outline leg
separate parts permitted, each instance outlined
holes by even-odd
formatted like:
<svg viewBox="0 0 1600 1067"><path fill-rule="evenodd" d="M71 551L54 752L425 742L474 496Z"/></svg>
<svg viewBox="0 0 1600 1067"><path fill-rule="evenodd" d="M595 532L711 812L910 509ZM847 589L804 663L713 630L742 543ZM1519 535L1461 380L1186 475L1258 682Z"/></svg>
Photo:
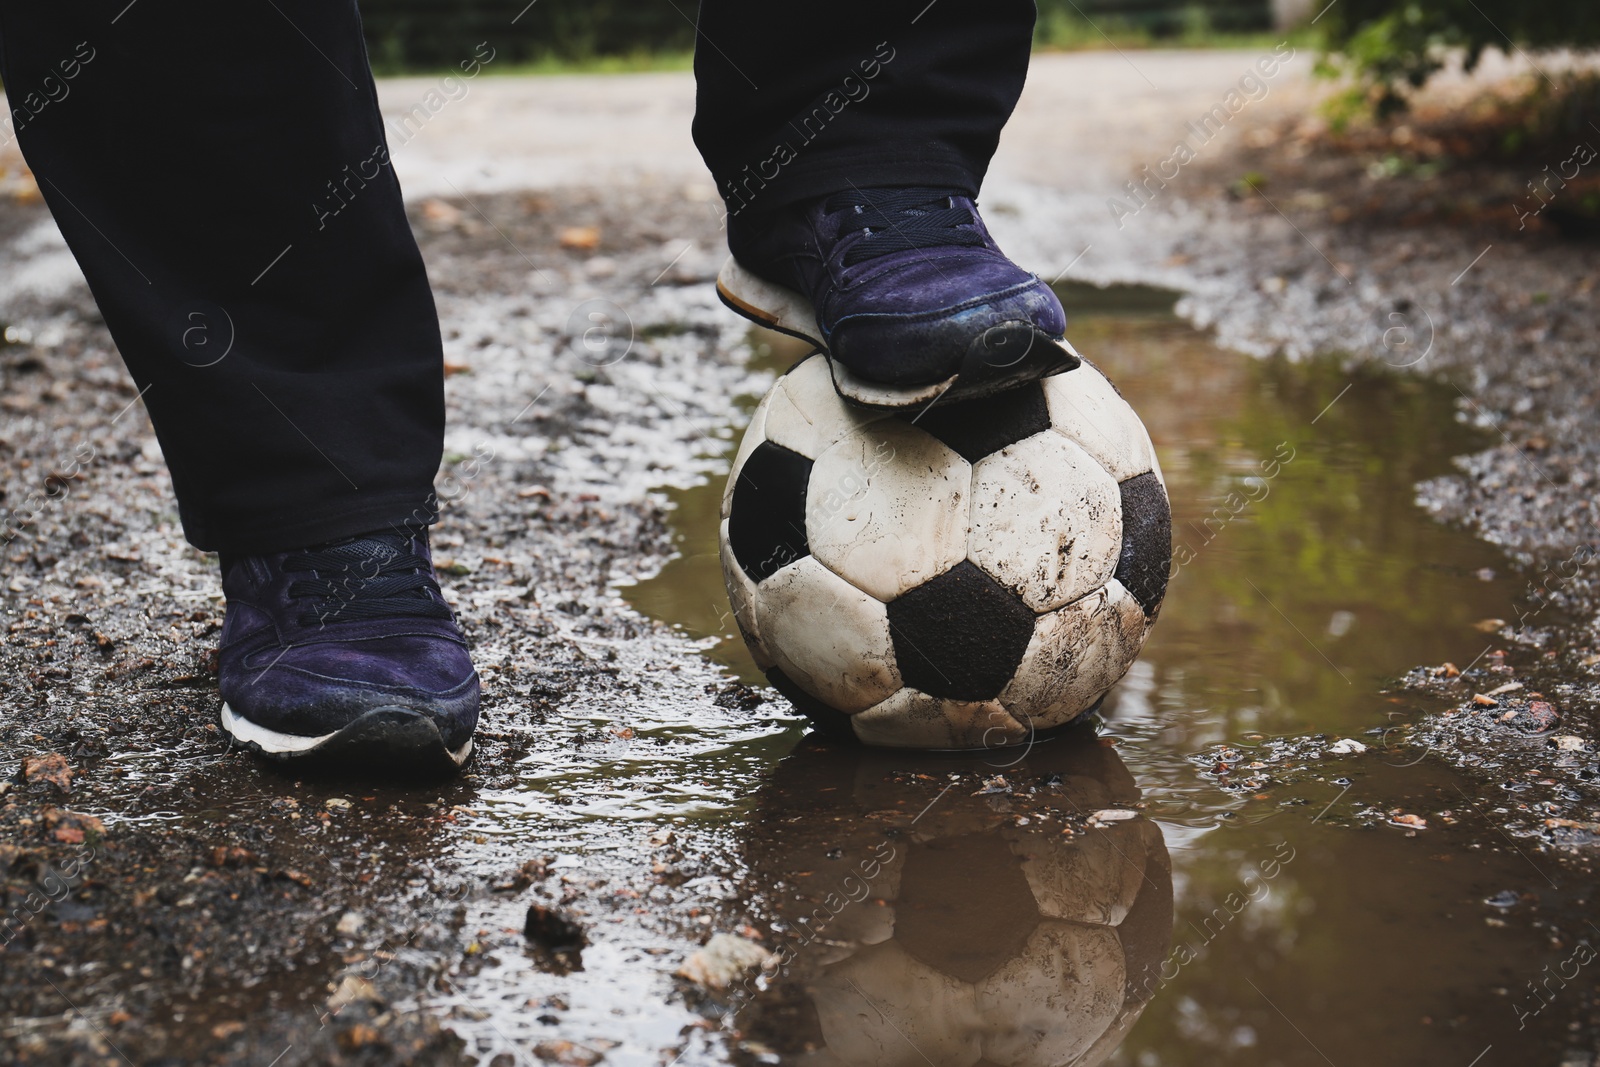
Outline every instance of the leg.
<svg viewBox="0 0 1600 1067"><path fill-rule="evenodd" d="M761 210L861 186L940 186L975 197L1000 134L1022 91L1036 13L1032 0L908 0L902 2L751 5L737 0L702 0L695 65L698 88L695 139L732 212L749 205Z"/></svg>
<svg viewBox="0 0 1600 1067"><path fill-rule="evenodd" d="M467 759L478 711L479 681L431 567L426 536L443 433L442 350L434 304L391 166L354 0L90 0L70 5L0 0L0 60L19 143L143 396L172 472L187 536L200 548L220 550L227 609L218 660L222 726L235 741L277 759L336 758L380 768L414 760L454 767Z"/></svg>
<svg viewBox="0 0 1600 1067"><path fill-rule="evenodd" d="M991 395L1079 365L1064 341L1065 314L1050 287L1003 256L979 217L974 199L1025 79L1035 13L1032 0L911 0L889 4L735 7L733 0L704 0L695 60L699 86L695 138L727 204L730 260L719 278L719 294L728 306L753 320L811 341L827 355L837 392L854 403L893 410Z"/></svg>
<svg viewBox="0 0 1600 1067"><path fill-rule="evenodd" d="M353 0L254 0L238 5L186 0L104 0L59 5L0 0L0 61L16 136L147 405L172 473L187 536L199 547L237 552L288 549L426 515L443 445L442 355L433 301L391 168Z"/></svg>

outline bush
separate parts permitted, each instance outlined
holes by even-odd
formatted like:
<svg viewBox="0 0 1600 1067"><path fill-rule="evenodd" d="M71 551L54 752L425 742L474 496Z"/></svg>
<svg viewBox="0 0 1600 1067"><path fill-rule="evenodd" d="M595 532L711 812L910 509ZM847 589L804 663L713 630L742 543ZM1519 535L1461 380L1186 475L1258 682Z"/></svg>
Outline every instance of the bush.
<svg viewBox="0 0 1600 1067"><path fill-rule="evenodd" d="M1421 87L1458 49L1464 53L1466 69L1473 70L1486 48L1497 47L1508 53L1566 48L1586 49L1600 45L1600 5L1591 0L1494 0L1337 0L1319 21L1327 30L1324 72L1352 74L1357 82L1351 98L1383 117L1405 107L1407 92Z"/></svg>
<svg viewBox="0 0 1600 1067"><path fill-rule="evenodd" d="M554 60L576 60L655 53L683 53L693 48L695 35L691 21L698 5L692 0L592 0L580 5L522 0L365 0L360 4L372 63L379 73L454 68L460 61L472 58L477 44L487 40L495 50L497 67Z"/></svg>

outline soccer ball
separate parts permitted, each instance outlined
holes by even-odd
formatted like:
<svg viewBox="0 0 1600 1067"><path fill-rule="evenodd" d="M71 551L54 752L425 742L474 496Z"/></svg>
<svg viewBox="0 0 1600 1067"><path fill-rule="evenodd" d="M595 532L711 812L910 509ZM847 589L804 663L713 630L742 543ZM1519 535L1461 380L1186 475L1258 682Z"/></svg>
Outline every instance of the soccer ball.
<svg viewBox="0 0 1600 1067"><path fill-rule="evenodd" d="M1171 510L1152 444L1139 417L1092 363L989 398L901 413L855 408L837 398L824 357L812 354L781 377L757 407L737 453L722 500L721 561L734 616L754 660L777 689L821 728L882 746L956 749L1012 745L1073 720L1096 705L1136 658L1162 603L1171 559Z"/></svg>
<svg viewBox="0 0 1600 1067"><path fill-rule="evenodd" d="M1038 744L1009 766L971 758L929 765L925 757L810 739L783 760L757 798L760 813L742 847L753 898L770 901L777 965L738 1018L738 1030L803 1067L924 1067L925 1063L1027 1067L1088 1067L1108 1059L1158 990L1173 931L1172 868L1159 826L1137 813L1138 788L1114 749L1087 735Z"/></svg>

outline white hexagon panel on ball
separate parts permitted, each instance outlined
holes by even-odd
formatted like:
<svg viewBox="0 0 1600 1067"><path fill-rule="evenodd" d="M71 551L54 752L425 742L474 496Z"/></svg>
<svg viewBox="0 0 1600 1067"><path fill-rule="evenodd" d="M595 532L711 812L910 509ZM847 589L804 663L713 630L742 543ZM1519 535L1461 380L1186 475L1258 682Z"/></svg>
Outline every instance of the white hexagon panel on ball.
<svg viewBox="0 0 1600 1067"><path fill-rule="evenodd" d="M778 668L799 687L831 707L848 714L870 708L900 689L901 681L895 662L885 605L828 570L814 557L808 556L783 567L757 585L754 595L756 623L764 644Z"/></svg>
<svg viewBox="0 0 1600 1067"><path fill-rule="evenodd" d="M1082 597L1103 585L1114 573L1121 550L1122 532L1120 493L1116 480L1077 444L1057 433L1039 433L980 460L973 470L970 559L1002 584L1014 590L1036 612L1048 611Z"/></svg>
<svg viewBox="0 0 1600 1067"><path fill-rule="evenodd" d="M864 591L885 602L954 565L967 555L970 465L948 447L917 428L894 419L869 425L826 448L810 473L805 532L812 553L830 569Z"/></svg>

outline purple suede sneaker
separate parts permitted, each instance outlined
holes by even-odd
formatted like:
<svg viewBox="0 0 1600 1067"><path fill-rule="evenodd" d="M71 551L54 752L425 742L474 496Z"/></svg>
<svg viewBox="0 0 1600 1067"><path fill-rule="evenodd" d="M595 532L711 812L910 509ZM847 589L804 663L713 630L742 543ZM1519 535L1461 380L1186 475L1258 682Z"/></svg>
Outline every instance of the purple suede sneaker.
<svg viewBox="0 0 1600 1067"><path fill-rule="evenodd" d="M1012 263L992 240L972 199L949 190L926 188L875 188L841 193L764 214L741 213L727 218L731 256L718 276L718 294L729 308L763 325L811 341L828 357L836 390L844 399L863 406L894 409L987 396L1080 365L1080 356L1064 341L1065 315L1057 297L1046 283Z"/></svg>
<svg viewBox="0 0 1600 1067"><path fill-rule="evenodd" d="M223 555L222 568L227 607L219 656L222 726L235 741L264 756L280 760L332 759L361 770L422 766L459 767L469 757L479 709L479 682L462 635L435 579L426 534L386 530L304 550L262 555Z"/></svg>

